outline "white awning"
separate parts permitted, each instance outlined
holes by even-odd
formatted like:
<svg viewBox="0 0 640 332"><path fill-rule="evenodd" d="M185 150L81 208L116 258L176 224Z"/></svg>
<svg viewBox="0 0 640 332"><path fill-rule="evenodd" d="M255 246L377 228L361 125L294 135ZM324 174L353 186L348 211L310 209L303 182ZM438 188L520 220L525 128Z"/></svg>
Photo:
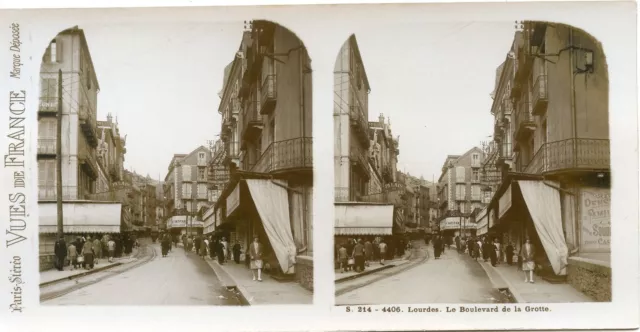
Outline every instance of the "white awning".
<svg viewBox="0 0 640 332"><path fill-rule="evenodd" d="M368 204L335 204L335 235L392 235L392 231L394 219L394 205Z"/></svg>
<svg viewBox="0 0 640 332"><path fill-rule="evenodd" d="M294 268L297 253L297 249L293 238L290 221L288 194L285 181L281 181L282 186L277 185L270 180L247 179L246 182L265 230L282 270L286 274L292 274L296 272Z"/></svg>
<svg viewBox="0 0 640 332"><path fill-rule="evenodd" d="M527 206L539 237L555 273L558 275L567 275L566 269L568 256L568 251L563 232L560 201L560 195L557 189L551 187L540 181L518 181L524 200Z"/></svg>
<svg viewBox="0 0 640 332"><path fill-rule="evenodd" d="M63 233L119 233L121 230L121 203L109 202L75 201L73 202L63 202ZM57 233L57 206L56 202L38 202L39 222L39 233Z"/></svg>

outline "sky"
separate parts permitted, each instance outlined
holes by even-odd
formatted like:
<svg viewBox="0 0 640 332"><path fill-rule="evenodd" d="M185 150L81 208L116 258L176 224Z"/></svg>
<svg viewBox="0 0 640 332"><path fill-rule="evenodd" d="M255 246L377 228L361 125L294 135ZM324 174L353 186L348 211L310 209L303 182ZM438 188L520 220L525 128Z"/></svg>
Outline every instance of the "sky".
<svg viewBox="0 0 640 332"><path fill-rule="evenodd" d="M515 31L513 22L448 22L444 23L410 23L400 26L381 26L378 31L370 29L356 36L371 89L369 97L369 121L377 121L380 112L390 119L393 136L400 136L398 169L419 177L424 176L425 180L438 180L446 156L462 154L483 141L492 140L493 118L490 113L492 102L491 94L495 86L496 69L504 61L511 46Z"/></svg>
<svg viewBox="0 0 640 332"><path fill-rule="evenodd" d="M173 154L190 152L201 145L208 145L207 140L217 139L220 129L220 116L217 112L220 99L217 93L222 90L224 68L232 61L240 44L243 28L243 22L234 23L171 23L107 24L83 25L79 27L84 30L100 86L98 97L98 120L106 120L108 112L118 119L121 134L127 134L126 145L125 168L156 179L164 179Z"/></svg>
<svg viewBox="0 0 640 332"><path fill-rule="evenodd" d="M393 134L400 137L400 152L398 169L429 180L439 178L441 166L448 154L461 154L492 135L491 94L494 87L496 69L504 60L512 41L514 31L513 22L477 22L415 23L409 22L403 25L383 26L361 32L355 31L372 91L369 97L369 121L376 121L380 112L390 118ZM127 153L125 157L125 168L156 179L164 179L173 153L187 153L210 140L219 138L220 122L218 93L222 88L224 67L231 62L240 44L244 23L183 22L107 24L103 22L83 25L101 89L98 95L98 119L104 120L109 112L118 119L121 133L127 135Z"/></svg>

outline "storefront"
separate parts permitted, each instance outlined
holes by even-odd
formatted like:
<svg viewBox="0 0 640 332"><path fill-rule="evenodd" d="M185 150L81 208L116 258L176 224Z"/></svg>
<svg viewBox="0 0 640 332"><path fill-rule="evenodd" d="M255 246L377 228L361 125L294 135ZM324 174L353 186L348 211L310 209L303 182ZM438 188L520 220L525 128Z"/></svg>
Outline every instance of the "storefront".
<svg viewBox="0 0 640 332"><path fill-rule="evenodd" d="M204 223L190 216L173 216L167 220L167 231L171 233L174 236L178 236L179 239L184 233L191 236L203 235L203 231Z"/></svg>
<svg viewBox="0 0 640 332"><path fill-rule="evenodd" d="M66 244L70 243L80 236L99 236L103 234L113 234L120 233L123 227L121 216L122 207L121 203L109 202L79 201L63 202L63 231ZM53 267L54 257L54 246L57 239L57 206L56 202L38 202L39 222L39 244L40 270L46 270Z"/></svg>
<svg viewBox="0 0 640 332"><path fill-rule="evenodd" d="M502 243L512 242L517 252L526 239L530 239L534 246L541 249L537 251L536 263L541 274L565 276L567 272L568 249L565 240L562 218L559 185L552 182L512 175L503 184L490 204L490 210L497 210L497 223L490 229L501 239Z"/></svg>

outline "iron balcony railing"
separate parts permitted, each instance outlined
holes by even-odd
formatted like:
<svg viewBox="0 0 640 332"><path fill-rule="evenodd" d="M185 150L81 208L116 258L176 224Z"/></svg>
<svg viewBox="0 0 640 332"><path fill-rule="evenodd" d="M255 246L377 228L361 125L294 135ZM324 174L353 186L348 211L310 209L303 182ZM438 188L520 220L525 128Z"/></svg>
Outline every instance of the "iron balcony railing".
<svg viewBox="0 0 640 332"><path fill-rule="evenodd" d="M568 170L606 170L610 169L610 141L607 139L581 139L569 139L546 143L540 147L525 170L528 173L538 174Z"/></svg>
<svg viewBox="0 0 640 332"><path fill-rule="evenodd" d="M90 147L82 146L79 149L79 159L81 163L85 166L85 170L89 173L88 175L94 179L96 179L98 175L98 166L95 155L95 150L88 148Z"/></svg>
<svg viewBox="0 0 640 332"><path fill-rule="evenodd" d="M356 148L352 147L350 150L349 155L349 159L350 157L351 164L355 164L360 170L360 173L364 175L368 178L370 177L369 168L369 164L367 159L362 151Z"/></svg>
<svg viewBox="0 0 640 332"><path fill-rule="evenodd" d="M511 159L513 154L512 147L512 143L510 142L502 142L501 144L501 148L499 151L499 158L502 159Z"/></svg>
<svg viewBox="0 0 640 332"><path fill-rule="evenodd" d="M38 190L38 200L57 200L57 187L54 185L39 185ZM77 186L66 186L62 185L63 196L63 200L78 200L77 191Z"/></svg>
<svg viewBox="0 0 640 332"><path fill-rule="evenodd" d="M548 98L547 93L547 75L539 75L536 79L533 88L533 115L539 115L544 114L546 110Z"/></svg>
<svg viewBox="0 0 640 332"><path fill-rule="evenodd" d="M271 143L263 153L255 165L251 168L251 172L268 173L290 170L309 169L313 167L313 146L311 137L301 137L292 139Z"/></svg>
<svg viewBox="0 0 640 332"><path fill-rule="evenodd" d="M356 199L360 202L373 203L387 203L386 197L385 193L372 193L374 194L361 195Z"/></svg>
<svg viewBox="0 0 640 332"><path fill-rule="evenodd" d="M89 143L92 147L96 147L98 142L97 138L97 134L96 115L92 109L86 105L80 104L79 106L78 104L79 112L78 112L82 130L86 137Z"/></svg>
<svg viewBox="0 0 640 332"><path fill-rule="evenodd" d="M237 141L229 141L226 143L227 149L226 157L233 159L239 158L240 154L240 143Z"/></svg>
<svg viewBox="0 0 640 332"><path fill-rule="evenodd" d="M248 102L247 106L243 114L243 132L247 131L251 127L257 125L262 125L262 116L259 111L260 111L259 107L260 103L256 100Z"/></svg>
<svg viewBox="0 0 640 332"><path fill-rule="evenodd" d="M110 201L123 203L127 202L128 198L127 195L128 193L126 189L115 189L113 190L104 192L88 194L86 196L88 200L103 201Z"/></svg>
<svg viewBox="0 0 640 332"><path fill-rule="evenodd" d="M56 139L54 138L38 138L38 142L37 149L38 154L42 154L55 155L56 153L56 146L57 148Z"/></svg>

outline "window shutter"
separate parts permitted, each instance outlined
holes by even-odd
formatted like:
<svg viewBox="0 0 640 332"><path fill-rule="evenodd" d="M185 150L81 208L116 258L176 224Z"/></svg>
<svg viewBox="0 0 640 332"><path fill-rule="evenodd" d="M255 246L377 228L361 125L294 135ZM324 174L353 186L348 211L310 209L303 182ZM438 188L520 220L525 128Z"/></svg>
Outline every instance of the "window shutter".
<svg viewBox="0 0 640 332"><path fill-rule="evenodd" d="M46 185L46 161L42 160L38 162L38 182L40 186L42 186Z"/></svg>
<svg viewBox="0 0 640 332"><path fill-rule="evenodd" d="M55 61L58 63L61 63L62 61L63 56L62 49L62 44L60 39L56 39L56 57Z"/></svg>

